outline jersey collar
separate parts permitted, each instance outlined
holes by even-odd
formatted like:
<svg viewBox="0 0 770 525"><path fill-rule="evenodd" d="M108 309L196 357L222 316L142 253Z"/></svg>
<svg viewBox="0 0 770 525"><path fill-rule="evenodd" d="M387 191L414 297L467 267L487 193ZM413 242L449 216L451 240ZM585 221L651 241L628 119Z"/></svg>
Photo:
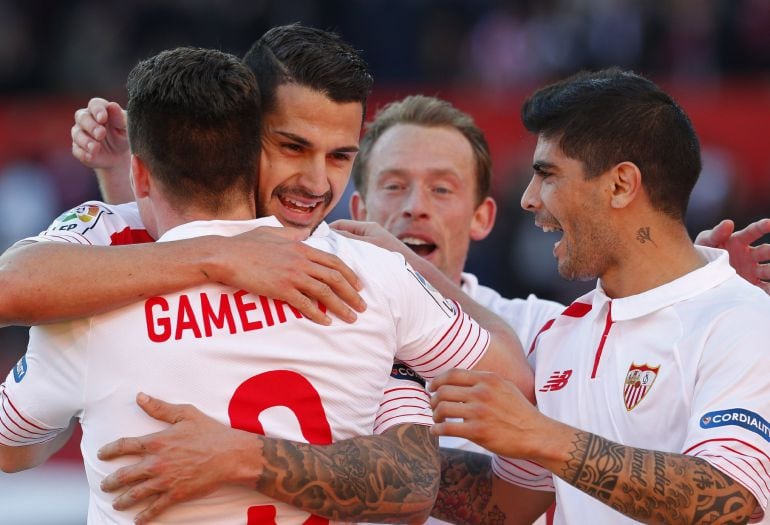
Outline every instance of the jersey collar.
<svg viewBox="0 0 770 525"><path fill-rule="evenodd" d="M681 277L663 285L639 294L618 299L612 299L612 319L616 321L638 318L656 311L691 298L719 285L736 274L735 270L730 266L728 253L724 250L695 246L696 250L707 259L707 264ZM599 280L593 300L593 308L597 311L606 303L611 300L604 292Z"/></svg>

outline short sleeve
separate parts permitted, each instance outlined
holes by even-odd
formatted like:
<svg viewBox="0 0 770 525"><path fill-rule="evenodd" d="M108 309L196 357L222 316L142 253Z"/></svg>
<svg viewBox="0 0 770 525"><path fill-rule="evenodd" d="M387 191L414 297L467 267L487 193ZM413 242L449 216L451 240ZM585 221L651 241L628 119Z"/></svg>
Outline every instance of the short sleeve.
<svg viewBox="0 0 770 525"><path fill-rule="evenodd" d="M761 509L766 509L770 492L770 382L770 353L767 346L767 338L759 328L768 320L757 312L747 312L745 308L742 313L730 312L709 335L699 366L692 407L683 453L701 458L750 490L755 497ZM758 512L753 518L761 517Z"/></svg>
<svg viewBox="0 0 770 525"><path fill-rule="evenodd" d="M88 321L80 320L71 323L34 327L30 331L30 342L27 352L11 370L0 388L0 443L7 446L24 446L48 441L67 428L72 418L81 414L85 376L85 349L82 342L88 326Z"/></svg>
<svg viewBox="0 0 770 525"><path fill-rule="evenodd" d="M506 458L498 455L493 455L492 462L492 469L495 474L506 482L525 488L532 490L554 492L553 476L551 472L538 464L527 460Z"/></svg>
<svg viewBox="0 0 770 525"><path fill-rule="evenodd" d="M153 241L142 223L135 203L112 205L97 201L89 201L65 212L55 219L47 229L36 236L25 239L25 241L40 242L65 242L74 244L104 246L134 244Z"/></svg>
<svg viewBox="0 0 770 525"><path fill-rule="evenodd" d="M445 371L455 368L471 369L481 358L490 343L490 334L475 321L465 314L457 302L442 295L421 275L410 266L406 264L390 291L397 323L397 358L407 364L424 378L430 380Z"/></svg>
<svg viewBox="0 0 770 525"><path fill-rule="evenodd" d="M375 419L374 434L381 434L391 427L402 424L416 424L428 426L433 424L432 412L430 404L430 396L426 389L426 382L408 366L400 362L394 362L391 373L386 386L380 406Z"/></svg>

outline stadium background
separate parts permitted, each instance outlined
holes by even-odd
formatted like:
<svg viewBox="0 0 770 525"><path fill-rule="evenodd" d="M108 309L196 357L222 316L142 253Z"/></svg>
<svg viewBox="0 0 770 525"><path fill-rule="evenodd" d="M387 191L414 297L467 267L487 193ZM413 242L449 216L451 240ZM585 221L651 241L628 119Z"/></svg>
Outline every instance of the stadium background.
<svg viewBox="0 0 770 525"><path fill-rule="evenodd" d="M483 282L512 297L534 292L546 298L569 302L590 285L564 282L557 276L551 254L552 238L533 227L531 217L519 209L519 196L530 175L533 141L519 124L518 109L525 96L537 86L581 69L617 65L645 73L669 90L691 116L703 144L704 170L692 199L688 225L694 234L727 216L742 225L770 214L770 4L765 0L325 0L242 1L238 0L34 1L0 0L0 249L41 230L63 210L99 195L93 176L70 156L72 113L94 95L125 101L124 80L135 61L179 44L213 47L241 55L267 27L296 21L336 31L362 51L375 76L375 89L369 106L370 116L385 103L413 92L441 96L473 115L489 140L495 164L493 192L500 205L497 225L489 238L473 247L467 265ZM0 524L83 524L87 494L74 441L45 468L14 476L0 474ZM1 328L0 333L0 367L4 375L26 348L26 328ZM333 216L347 217L346 197ZM84 286L88 284L88 267L82 270Z"/></svg>

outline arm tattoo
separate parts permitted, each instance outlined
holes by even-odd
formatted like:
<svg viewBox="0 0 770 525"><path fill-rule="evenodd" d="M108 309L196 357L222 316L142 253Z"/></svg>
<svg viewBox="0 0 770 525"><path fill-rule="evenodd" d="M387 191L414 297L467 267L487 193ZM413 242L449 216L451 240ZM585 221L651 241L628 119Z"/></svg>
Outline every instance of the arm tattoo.
<svg viewBox="0 0 770 525"><path fill-rule="evenodd" d="M364 436L322 446L279 439L265 439L262 453L264 465L263 472L256 484L256 489L268 496L322 517L337 521L368 521L400 523L427 519L438 489L439 467L437 441L430 433L429 427L409 424L397 426L378 436Z"/></svg>
<svg viewBox="0 0 770 525"><path fill-rule="evenodd" d="M441 448L441 476L438 497L431 516L460 525L503 525L507 516L494 504L491 509L487 508L492 493L492 480L491 457L483 454L453 449Z"/></svg>
<svg viewBox="0 0 770 525"><path fill-rule="evenodd" d="M560 475L565 481L616 510L643 523L685 524L696 523L725 524L742 524L747 522L757 502L747 489L702 459L686 455L660 452L624 446L586 432L578 431L573 441L569 459Z"/></svg>

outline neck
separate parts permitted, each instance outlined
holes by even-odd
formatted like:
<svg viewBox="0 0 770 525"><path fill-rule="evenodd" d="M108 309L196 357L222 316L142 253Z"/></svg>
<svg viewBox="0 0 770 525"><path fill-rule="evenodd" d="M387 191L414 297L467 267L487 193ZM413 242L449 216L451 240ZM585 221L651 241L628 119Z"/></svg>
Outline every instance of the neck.
<svg viewBox="0 0 770 525"><path fill-rule="evenodd" d="M607 295L612 298L621 298L645 292L670 282L704 265L706 261L696 250L683 223L670 219L664 219L655 221L637 221L635 225L625 230L618 260L600 276L601 285Z"/></svg>
<svg viewBox="0 0 770 525"><path fill-rule="evenodd" d="M230 202L219 211L215 212L191 204L186 206L172 205L167 201L152 203L152 210L155 216L155 222L159 237L167 231L180 225L195 221L224 220L251 220L255 218L254 200L249 199L242 202Z"/></svg>

